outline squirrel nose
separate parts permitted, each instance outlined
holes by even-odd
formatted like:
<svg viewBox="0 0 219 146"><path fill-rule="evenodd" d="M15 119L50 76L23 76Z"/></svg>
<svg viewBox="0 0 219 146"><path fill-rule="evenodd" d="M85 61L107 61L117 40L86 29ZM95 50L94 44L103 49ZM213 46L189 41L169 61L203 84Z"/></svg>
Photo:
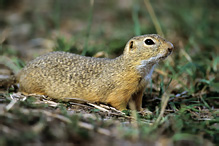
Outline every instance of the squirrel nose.
<svg viewBox="0 0 219 146"><path fill-rule="evenodd" d="M168 51L171 52L172 52L172 51L174 48L173 44L169 42L167 42Z"/></svg>

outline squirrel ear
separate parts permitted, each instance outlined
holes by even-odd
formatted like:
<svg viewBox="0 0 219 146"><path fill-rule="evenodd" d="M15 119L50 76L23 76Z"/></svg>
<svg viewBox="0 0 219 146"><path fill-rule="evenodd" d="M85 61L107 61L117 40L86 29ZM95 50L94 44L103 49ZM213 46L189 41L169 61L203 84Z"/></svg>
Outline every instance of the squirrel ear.
<svg viewBox="0 0 219 146"><path fill-rule="evenodd" d="M129 44L130 51L132 48L133 50L133 43L135 42L131 41Z"/></svg>
<svg viewBox="0 0 219 146"><path fill-rule="evenodd" d="M136 45L134 41L132 40L128 42L125 48L124 52L125 54L133 51L136 49Z"/></svg>
<svg viewBox="0 0 219 146"><path fill-rule="evenodd" d="M129 51L132 51L136 49L135 42L134 41L130 41L129 44Z"/></svg>

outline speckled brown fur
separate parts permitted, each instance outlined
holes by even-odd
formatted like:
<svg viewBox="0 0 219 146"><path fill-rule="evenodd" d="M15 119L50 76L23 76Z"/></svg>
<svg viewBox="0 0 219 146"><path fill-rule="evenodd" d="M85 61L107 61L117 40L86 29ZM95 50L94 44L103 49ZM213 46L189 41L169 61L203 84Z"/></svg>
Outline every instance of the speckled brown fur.
<svg viewBox="0 0 219 146"><path fill-rule="evenodd" d="M114 59L98 58L87 57L64 52L52 52L39 57L32 61L24 68L20 72L17 76L17 79L20 85L20 91L27 94L33 93L45 95L56 99L75 98L79 98L93 102L101 102L109 104L120 110L124 110L131 98L135 101L137 110L141 110L143 92L145 88L147 79L149 79L153 69L154 65L168 56L172 52L173 46L172 44L168 42L158 35L154 34L138 36L129 40L122 55ZM155 43L152 45L147 45L145 42L146 38L151 40Z"/></svg>

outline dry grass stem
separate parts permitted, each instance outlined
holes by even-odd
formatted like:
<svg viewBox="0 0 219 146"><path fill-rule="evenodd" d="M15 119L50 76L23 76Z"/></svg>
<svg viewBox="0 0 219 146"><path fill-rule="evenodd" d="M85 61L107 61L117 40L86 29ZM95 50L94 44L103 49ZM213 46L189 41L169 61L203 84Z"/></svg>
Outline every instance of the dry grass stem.
<svg viewBox="0 0 219 146"><path fill-rule="evenodd" d="M160 113L157 119L156 118L155 124L158 124L161 120L161 119L163 116L168 102L169 98L170 97L168 93L165 92L162 97L161 104L161 108Z"/></svg>
<svg viewBox="0 0 219 146"><path fill-rule="evenodd" d="M5 107L6 111L8 111L16 104L18 100L16 99L12 99L10 103Z"/></svg>
<svg viewBox="0 0 219 146"><path fill-rule="evenodd" d="M184 55L186 59L190 62L192 62L192 58L190 56L185 50L186 49L180 49L182 55Z"/></svg>
<svg viewBox="0 0 219 146"><path fill-rule="evenodd" d="M102 104L100 104L100 106L106 109L114 111L122 115L125 115L125 113L121 112L121 111L116 109L116 108Z"/></svg>
<svg viewBox="0 0 219 146"><path fill-rule="evenodd" d="M162 75L166 77L168 74L165 72L161 70L156 68L154 71L157 73Z"/></svg>
<svg viewBox="0 0 219 146"><path fill-rule="evenodd" d="M164 34L162 30L158 20L153 9L153 8L150 3L150 0L144 0L145 5L150 15L156 30L158 34L161 34L159 35L164 36Z"/></svg>
<svg viewBox="0 0 219 146"><path fill-rule="evenodd" d="M79 103L85 104L89 102L86 100L81 99L77 98L65 98L62 100L70 102Z"/></svg>
<svg viewBox="0 0 219 146"><path fill-rule="evenodd" d="M95 104L89 103L87 103L87 104L92 106L104 112L106 112L110 113L110 111L102 107Z"/></svg>

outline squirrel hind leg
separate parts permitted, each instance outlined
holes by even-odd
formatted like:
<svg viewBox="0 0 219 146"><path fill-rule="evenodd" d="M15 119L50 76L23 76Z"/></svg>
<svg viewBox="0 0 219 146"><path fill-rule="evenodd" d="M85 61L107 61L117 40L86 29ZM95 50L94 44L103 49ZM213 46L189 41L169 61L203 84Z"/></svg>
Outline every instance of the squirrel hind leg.
<svg viewBox="0 0 219 146"><path fill-rule="evenodd" d="M34 84L30 84L29 82L20 82L19 85L19 92L23 93L25 95L35 94L40 95L47 95L45 91L43 90L45 90L43 86L38 85Z"/></svg>
<svg viewBox="0 0 219 146"><path fill-rule="evenodd" d="M121 111L126 110L127 110L126 106L128 105L126 104L121 104L123 105L113 106L114 107L119 110Z"/></svg>
<svg viewBox="0 0 219 146"><path fill-rule="evenodd" d="M113 95L113 96L106 98L109 99L105 102L107 103L119 110L121 111L126 110L127 105L129 100L131 97L132 96L128 97L124 95L120 96L122 95Z"/></svg>

